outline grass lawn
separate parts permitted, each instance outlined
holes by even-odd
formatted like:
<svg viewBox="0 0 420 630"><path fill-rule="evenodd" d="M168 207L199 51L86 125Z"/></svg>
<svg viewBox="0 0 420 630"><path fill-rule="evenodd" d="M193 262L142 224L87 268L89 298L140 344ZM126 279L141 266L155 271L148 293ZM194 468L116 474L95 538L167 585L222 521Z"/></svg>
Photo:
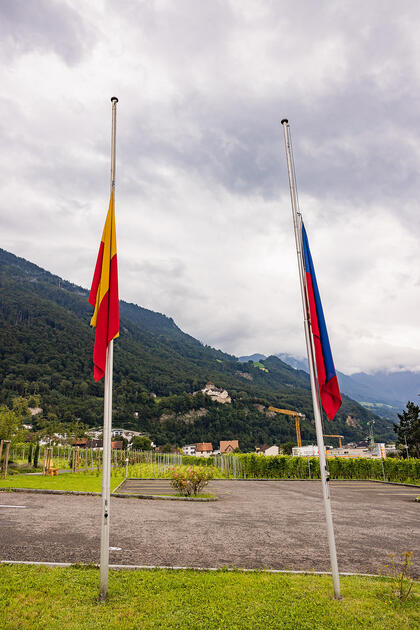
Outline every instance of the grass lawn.
<svg viewBox="0 0 420 630"><path fill-rule="evenodd" d="M87 471L89 472L71 473L60 473L54 477L39 475L34 475L14 474L8 475L7 479L0 479L0 488L19 488L50 489L76 491L82 491L101 492L102 478L102 472L98 475L96 471ZM137 464L128 467L128 477L150 478L150 465L146 464ZM111 479L111 491L115 490L125 478L126 470L124 466L112 472ZM158 478L169 478L168 467L161 466L156 473ZM216 478L224 477L223 473L216 469L212 469ZM188 467L186 466L179 466L179 471Z"/></svg>
<svg viewBox="0 0 420 630"><path fill-rule="evenodd" d="M0 479L0 488L20 488L43 489L65 490L78 491L101 492L102 486L102 476L95 473L63 473L53 477L40 475L11 475L4 479ZM124 477L111 477L111 492L122 482Z"/></svg>
<svg viewBox="0 0 420 630"><path fill-rule="evenodd" d="M40 628L47 629L85 630L116 629L178 629L182 630L251 629L257 628L291 630L349 629L408 630L420 624L418 601L419 589L416 584L417 602L415 597L404 603L392 597L392 582L379 578L342 577L342 601L332 599L332 579L327 576L265 574L261 573L172 571L110 571L109 586L109 602L105 604L98 603L99 570L92 567L50 568L43 567L2 565L0 569L0 623L3 630Z"/></svg>

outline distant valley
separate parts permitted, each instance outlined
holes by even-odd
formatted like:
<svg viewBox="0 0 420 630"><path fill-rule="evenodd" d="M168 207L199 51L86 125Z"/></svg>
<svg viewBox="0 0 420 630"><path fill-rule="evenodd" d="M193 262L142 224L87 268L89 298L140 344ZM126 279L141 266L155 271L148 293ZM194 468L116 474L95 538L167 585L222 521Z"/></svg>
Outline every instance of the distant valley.
<svg viewBox="0 0 420 630"><path fill-rule="evenodd" d="M403 371L377 371L370 374L362 372L346 375L339 371L337 373L341 391L361 404L383 417L393 420L398 421L397 415L406 405L409 400L417 403L420 392L420 373L405 370ZM307 360L284 353L279 353L275 355L287 364L298 370L308 371ZM265 359L265 355L258 354L240 357L241 361L245 362L249 360L258 361Z"/></svg>

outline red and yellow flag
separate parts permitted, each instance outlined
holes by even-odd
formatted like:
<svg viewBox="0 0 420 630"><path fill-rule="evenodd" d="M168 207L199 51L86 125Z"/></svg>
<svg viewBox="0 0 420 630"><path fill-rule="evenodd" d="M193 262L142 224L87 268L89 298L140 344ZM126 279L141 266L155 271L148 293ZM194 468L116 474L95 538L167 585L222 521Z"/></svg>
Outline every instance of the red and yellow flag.
<svg viewBox="0 0 420 630"><path fill-rule="evenodd" d="M89 298L89 302L95 309L91 321L91 326L96 327L95 343L93 357L95 382L102 379L105 373L107 347L109 342L119 336L119 314L117 257L116 240L114 194L111 192L109 208L102 236Z"/></svg>

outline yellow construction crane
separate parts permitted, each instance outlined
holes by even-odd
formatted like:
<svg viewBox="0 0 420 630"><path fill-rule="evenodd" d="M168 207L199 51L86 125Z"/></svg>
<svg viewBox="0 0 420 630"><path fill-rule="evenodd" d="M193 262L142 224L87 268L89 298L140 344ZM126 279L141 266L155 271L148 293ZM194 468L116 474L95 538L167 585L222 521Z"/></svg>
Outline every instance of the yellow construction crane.
<svg viewBox="0 0 420 630"><path fill-rule="evenodd" d="M329 434L323 434L323 437L334 437L338 438L339 442L339 448L342 448L342 440L344 437L343 435Z"/></svg>
<svg viewBox="0 0 420 630"><path fill-rule="evenodd" d="M269 411L274 411L274 412L292 416L295 418L296 434L297 446L300 447L302 446L300 428L300 419L304 419L305 415L301 413L294 411L285 409L281 409L270 406L268 408Z"/></svg>

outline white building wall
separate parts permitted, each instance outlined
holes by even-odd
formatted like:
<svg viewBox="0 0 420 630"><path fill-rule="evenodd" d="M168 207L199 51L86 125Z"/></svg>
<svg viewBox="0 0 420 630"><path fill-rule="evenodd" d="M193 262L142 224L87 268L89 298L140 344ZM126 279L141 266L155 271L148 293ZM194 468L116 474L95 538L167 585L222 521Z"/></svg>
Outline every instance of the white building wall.
<svg viewBox="0 0 420 630"><path fill-rule="evenodd" d="M310 445L306 446L298 447L293 447L292 451L292 455L294 456L307 457L318 457L319 455L319 451L318 446L314 445Z"/></svg>
<svg viewBox="0 0 420 630"><path fill-rule="evenodd" d="M273 445L264 451L264 455L267 456L275 456L279 454L279 447L275 445Z"/></svg>
<svg viewBox="0 0 420 630"><path fill-rule="evenodd" d="M181 450L182 450L185 455L189 455L192 456L196 455L196 448L195 444L191 445L187 445L183 446Z"/></svg>
<svg viewBox="0 0 420 630"><path fill-rule="evenodd" d="M194 456L207 458L211 456L212 456L212 451L196 451Z"/></svg>

